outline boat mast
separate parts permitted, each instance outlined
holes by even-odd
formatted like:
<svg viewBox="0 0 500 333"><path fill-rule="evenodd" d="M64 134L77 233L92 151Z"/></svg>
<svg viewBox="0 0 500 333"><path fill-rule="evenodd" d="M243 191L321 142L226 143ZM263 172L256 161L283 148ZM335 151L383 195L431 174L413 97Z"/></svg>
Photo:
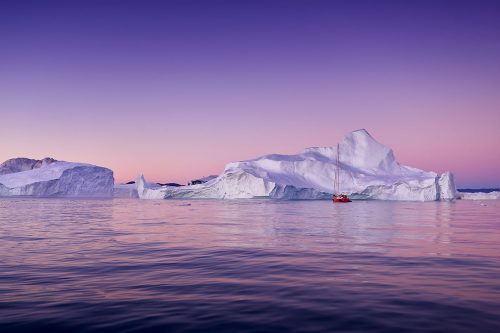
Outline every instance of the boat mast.
<svg viewBox="0 0 500 333"><path fill-rule="evenodd" d="M339 194L340 192L340 163L339 144L337 144L337 149L336 164L335 175L334 192L335 194Z"/></svg>

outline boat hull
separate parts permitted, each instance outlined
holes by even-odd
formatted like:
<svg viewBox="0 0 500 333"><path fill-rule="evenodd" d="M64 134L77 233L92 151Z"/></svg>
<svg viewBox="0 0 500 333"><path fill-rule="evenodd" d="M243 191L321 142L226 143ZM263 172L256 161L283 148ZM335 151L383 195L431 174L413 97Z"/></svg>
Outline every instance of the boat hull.
<svg viewBox="0 0 500 333"><path fill-rule="evenodd" d="M347 197L341 197L343 198L338 197L334 197L333 199L332 197L332 201L335 203L344 203L351 202L351 200Z"/></svg>

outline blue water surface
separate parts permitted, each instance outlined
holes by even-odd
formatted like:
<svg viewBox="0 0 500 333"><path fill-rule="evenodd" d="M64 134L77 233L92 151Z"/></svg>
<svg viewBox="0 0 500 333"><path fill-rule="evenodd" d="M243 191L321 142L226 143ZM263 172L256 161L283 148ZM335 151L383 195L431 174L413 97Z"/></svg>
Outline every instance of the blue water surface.
<svg viewBox="0 0 500 333"><path fill-rule="evenodd" d="M333 204L329 201L216 200L168 201L123 199L93 200L0 198L0 332L328 332L335 331L358 332L500 332L500 202L459 201L426 203L361 201L345 204Z"/></svg>

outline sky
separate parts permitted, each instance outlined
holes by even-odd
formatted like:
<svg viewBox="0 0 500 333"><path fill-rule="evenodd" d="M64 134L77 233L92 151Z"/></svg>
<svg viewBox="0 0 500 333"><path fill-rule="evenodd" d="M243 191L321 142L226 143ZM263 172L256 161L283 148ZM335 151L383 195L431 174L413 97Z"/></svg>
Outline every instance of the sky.
<svg viewBox="0 0 500 333"><path fill-rule="evenodd" d="M453 171L459 187L500 187L500 2L496 1L217 1L0 1L0 161L15 157L43 158L49 156L62 160L92 163L113 169L117 182L127 182L142 172L148 180L185 183L191 179L222 172L226 163L272 153L294 154L310 146L333 146L352 130L364 128L378 141L392 148L398 161L411 166L434 172Z"/></svg>

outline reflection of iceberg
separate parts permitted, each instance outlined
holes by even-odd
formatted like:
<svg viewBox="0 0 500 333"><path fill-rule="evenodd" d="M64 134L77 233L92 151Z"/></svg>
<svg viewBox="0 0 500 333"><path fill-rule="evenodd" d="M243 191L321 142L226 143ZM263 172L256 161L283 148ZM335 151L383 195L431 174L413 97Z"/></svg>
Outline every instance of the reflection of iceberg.
<svg viewBox="0 0 500 333"><path fill-rule="evenodd" d="M330 241L335 242L335 249L340 252L350 253L355 252L376 252L395 257L419 257L427 255L438 256L445 256L450 254L451 234L450 221L452 221L452 214L456 207L455 203L449 202L438 202L432 203L410 202L406 203L363 201L348 207L335 205L331 206L332 216L328 222L335 231L329 237Z"/></svg>
<svg viewBox="0 0 500 333"><path fill-rule="evenodd" d="M114 179L112 171L106 168L88 164L57 161L48 158L40 161L22 158L17 159L11 159L0 165L0 196L34 196L43 197L47 196L68 197L109 197L112 195Z"/></svg>
<svg viewBox="0 0 500 333"><path fill-rule="evenodd" d="M309 148L296 155L284 155L272 154L251 160L229 163L222 174L216 178L202 184L178 187L149 185L141 175L137 182L138 196L145 199L192 198L208 198L225 199L261 197L283 199L330 199L333 192L337 148L331 147ZM348 134L339 144L342 154L340 187L354 199L407 200L425 201L454 199L456 192L452 173L447 172L440 176L432 172L427 172L399 164L395 159L392 150L375 141L366 130L358 130Z"/></svg>

